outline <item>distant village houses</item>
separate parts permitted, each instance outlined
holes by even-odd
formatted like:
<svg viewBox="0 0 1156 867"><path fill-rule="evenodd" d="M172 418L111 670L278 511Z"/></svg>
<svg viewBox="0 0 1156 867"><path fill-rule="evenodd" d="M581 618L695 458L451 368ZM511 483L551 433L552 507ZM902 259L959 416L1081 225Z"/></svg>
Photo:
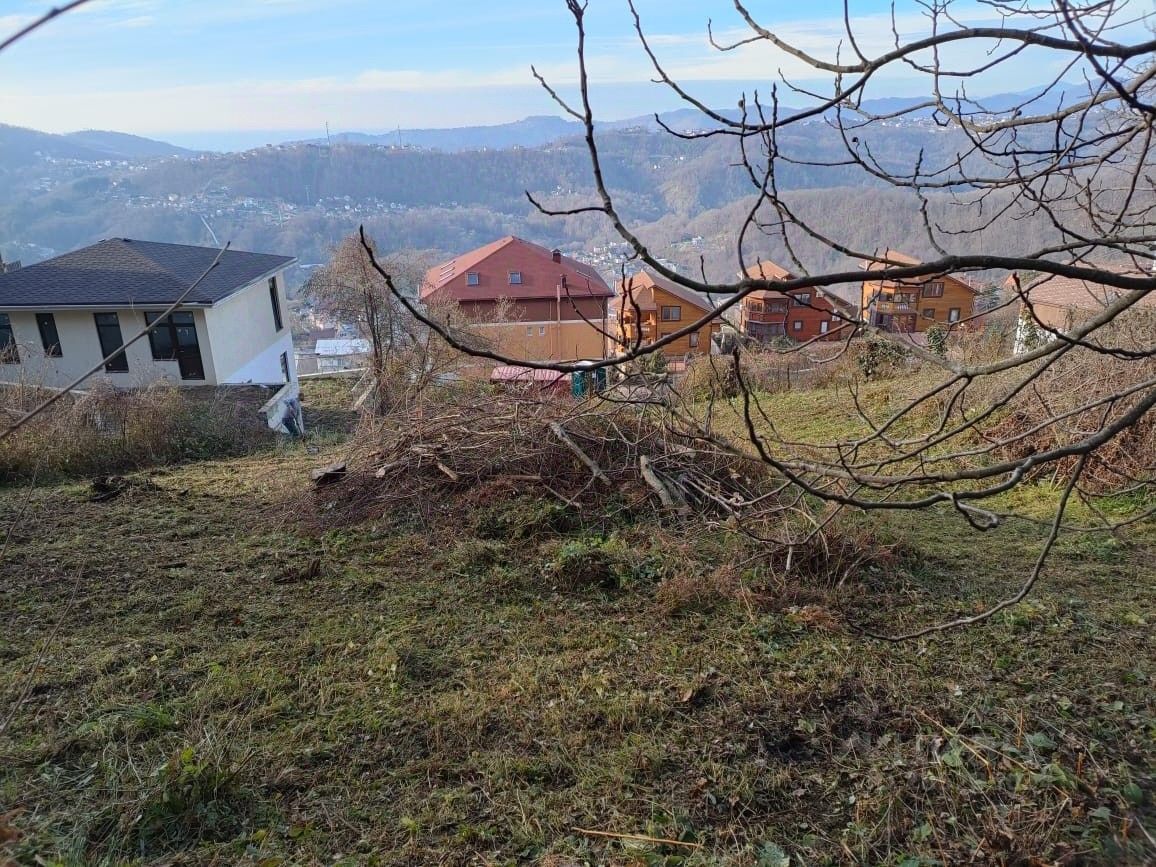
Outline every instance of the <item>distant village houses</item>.
<svg viewBox="0 0 1156 867"><path fill-rule="evenodd" d="M0 255L0 275L15 271L21 268L21 263L18 259L17 261L5 262L2 255Z"/></svg>

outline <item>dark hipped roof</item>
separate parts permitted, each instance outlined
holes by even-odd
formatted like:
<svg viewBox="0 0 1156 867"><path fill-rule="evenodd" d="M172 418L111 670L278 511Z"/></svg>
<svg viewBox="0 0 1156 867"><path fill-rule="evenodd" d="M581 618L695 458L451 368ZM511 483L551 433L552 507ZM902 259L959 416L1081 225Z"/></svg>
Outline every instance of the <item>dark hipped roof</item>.
<svg viewBox="0 0 1156 867"><path fill-rule="evenodd" d="M219 249L124 239L108 239L87 247L0 276L0 308L27 307L78 307L171 304L203 274L219 253ZM230 250L224 253L218 266L189 294L184 303L191 305L212 305L259 279L291 264L295 257Z"/></svg>

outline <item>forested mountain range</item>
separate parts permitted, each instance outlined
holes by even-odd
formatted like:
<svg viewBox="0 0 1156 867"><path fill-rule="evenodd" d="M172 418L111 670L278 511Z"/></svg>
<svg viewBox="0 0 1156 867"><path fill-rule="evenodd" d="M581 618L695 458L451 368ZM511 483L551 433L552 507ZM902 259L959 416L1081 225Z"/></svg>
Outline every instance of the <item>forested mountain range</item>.
<svg viewBox="0 0 1156 867"><path fill-rule="evenodd" d="M203 244L231 239L236 247L293 254L306 264L323 262L332 246L364 222L384 249L420 249L437 256L467 249L508 233L578 253L619 240L600 215L544 216L528 201L527 191L548 209L566 210L594 202L589 155L580 138L562 138L540 146L456 151L346 141L271 146L241 153L165 153L165 144L102 132L52 136L0 126L0 252L30 261L114 235ZM744 169L738 140L725 136L686 139L638 126L602 129L598 137L604 173L621 213L657 253L719 280L735 272L738 232L764 179ZM921 256L930 254L916 200L850 165L821 165L846 161L847 142L828 124L818 120L783 129L774 145L782 158L774 177L775 189L827 234L860 251L892 246ZM876 126L853 145L891 170L909 171L922 154L925 164L954 157L964 142L931 123L914 122ZM1009 237L1025 249L1052 239L1046 220L1017 221L1013 235L997 224L983 236L955 238L955 249L968 253ZM848 265L837 255L800 235L794 247L809 269ZM930 213L956 226L969 210L948 196L931 196ZM753 234L747 241L748 254L786 258L782 241ZM764 142L748 139L745 151L757 168L765 160Z"/></svg>
<svg viewBox="0 0 1156 867"><path fill-rule="evenodd" d="M89 130L63 134L51 134L25 128L0 124L0 172L49 160L70 160L92 162L115 161L137 161L173 157L192 157L196 152L163 142L118 132Z"/></svg>

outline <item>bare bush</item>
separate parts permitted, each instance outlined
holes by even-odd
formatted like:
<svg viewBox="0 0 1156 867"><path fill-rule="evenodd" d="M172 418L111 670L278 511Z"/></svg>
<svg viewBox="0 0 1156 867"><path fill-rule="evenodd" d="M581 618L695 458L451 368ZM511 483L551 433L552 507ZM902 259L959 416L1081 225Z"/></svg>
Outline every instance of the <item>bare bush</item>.
<svg viewBox="0 0 1156 867"><path fill-rule="evenodd" d="M0 453L0 483L9 484L34 478L73 477L122 472L198 458L230 456L247 453L269 442L269 430L257 415L253 397L246 401L223 392L207 393L194 397L173 386L159 384L140 391L126 392L103 386L59 402L39 416L36 424L23 426L7 439ZM42 391L17 389L0 395L6 410L15 416L42 398Z"/></svg>

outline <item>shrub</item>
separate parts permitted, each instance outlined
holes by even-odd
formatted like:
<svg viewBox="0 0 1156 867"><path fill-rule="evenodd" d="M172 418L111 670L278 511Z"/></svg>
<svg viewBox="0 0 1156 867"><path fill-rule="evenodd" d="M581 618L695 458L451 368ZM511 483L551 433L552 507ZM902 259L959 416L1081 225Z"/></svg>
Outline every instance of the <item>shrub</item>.
<svg viewBox="0 0 1156 867"><path fill-rule="evenodd" d="M694 400L720 399L728 399L739 395L738 379L735 373L734 358L730 356L701 356L693 359L688 366L682 385L682 394Z"/></svg>
<svg viewBox="0 0 1156 867"><path fill-rule="evenodd" d="M925 331L929 350L942 358L947 356L948 342L948 330L943 324L937 322Z"/></svg>
<svg viewBox="0 0 1156 867"><path fill-rule="evenodd" d="M865 379L870 380L888 379L897 375L900 367L910 356L909 352L889 340L875 337L868 337L861 342L857 356L857 362Z"/></svg>
<svg viewBox="0 0 1156 867"><path fill-rule="evenodd" d="M223 391L208 397L190 394L172 386L160 385L128 393L103 386L61 401L7 438L0 449L0 484L10 484L31 478L72 477L118 473L183 461L244 454L270 441L270 434L252 404ZM0 397L10 410L25 411L42 398L44 393L14 388Z"/></svg>

